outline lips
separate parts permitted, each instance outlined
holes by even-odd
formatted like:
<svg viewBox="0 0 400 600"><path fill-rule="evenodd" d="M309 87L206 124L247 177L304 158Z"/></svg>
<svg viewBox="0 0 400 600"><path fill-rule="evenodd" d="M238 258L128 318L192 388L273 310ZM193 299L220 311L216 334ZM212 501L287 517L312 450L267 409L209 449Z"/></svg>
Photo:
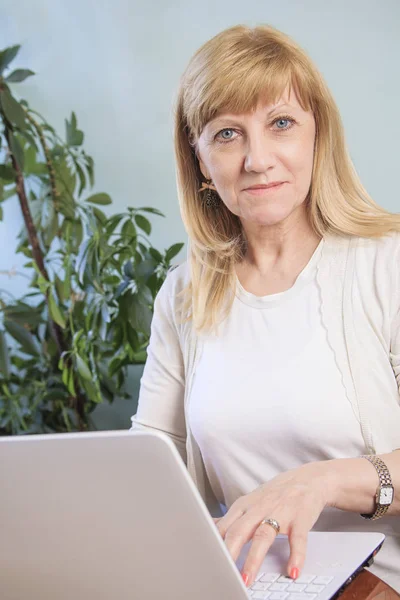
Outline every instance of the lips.
<svg viewBox="0 0 400 600"><path fill-rule="evenodd" d="M281 184L285 182L279 181L275 181L277 182L272 182L269 184L264 185L264 184L257 185L246 188L245 187L246 190L269 189L276 186Z"/></svg>

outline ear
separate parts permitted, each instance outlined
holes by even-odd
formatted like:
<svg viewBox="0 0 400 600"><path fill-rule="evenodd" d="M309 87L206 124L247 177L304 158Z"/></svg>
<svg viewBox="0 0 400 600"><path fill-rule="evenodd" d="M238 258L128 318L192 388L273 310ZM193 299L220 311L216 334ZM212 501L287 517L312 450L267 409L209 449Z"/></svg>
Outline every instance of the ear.
<svg viewBox="0 0 400 600"><path fill-rule="evenodd" d="M206 179L210 179L210 176L208 171L204 163L200 157L199 153L198 155L198 159L201 172L205 178Z"/></svg>

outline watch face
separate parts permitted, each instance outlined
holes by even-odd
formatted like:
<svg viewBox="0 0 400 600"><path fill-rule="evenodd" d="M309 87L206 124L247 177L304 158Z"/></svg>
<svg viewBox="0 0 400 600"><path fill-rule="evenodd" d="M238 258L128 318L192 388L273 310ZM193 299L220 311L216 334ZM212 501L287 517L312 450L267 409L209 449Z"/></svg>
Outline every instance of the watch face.
<svg viewBox="0 0 400 600"><path fill-rule="evenodd" d="M379 504L384 505L389 505L392 503L393 497L393 493L394 491L392 487L382 487L379 494L379 501L378 499Z"/></svg>

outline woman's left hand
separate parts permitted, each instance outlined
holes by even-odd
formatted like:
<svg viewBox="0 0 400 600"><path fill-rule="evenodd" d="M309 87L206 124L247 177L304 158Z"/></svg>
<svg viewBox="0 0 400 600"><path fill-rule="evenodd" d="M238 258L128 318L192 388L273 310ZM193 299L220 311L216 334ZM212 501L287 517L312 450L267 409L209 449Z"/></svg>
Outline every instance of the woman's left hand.
<svg viewBox="0 0 400 600"><path fill-rule="evenodd" d="M243 546L252 539L251 545L242 571L243 579L248 587L253 583L265 557L276 537L276 532L272 526L266 524L259 526L264 517L274 519L280 524L280 533L288 536L290 547L290 556L287 568L287 575L295 580L304 566L308 534L325 507L331 505L333 485L332 478L328 476L327 461L320 462L308 463L298 468L282 473L248 494L237 499L223 517L214 520L218 529L222 536L231 555L236 563Z"/></svg>

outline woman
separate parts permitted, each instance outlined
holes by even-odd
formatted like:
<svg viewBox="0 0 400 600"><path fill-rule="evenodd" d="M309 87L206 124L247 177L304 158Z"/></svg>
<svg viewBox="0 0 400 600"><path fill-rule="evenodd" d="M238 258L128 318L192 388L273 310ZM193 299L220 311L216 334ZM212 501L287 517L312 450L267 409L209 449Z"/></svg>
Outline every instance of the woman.
<svg viewBox="0 0 400 600"><path fill-rule="evenodd" d="M182 78L176 106L175 144L181 213L190 239L190 259L169 274L156 300L148 357L142 380L137 414L132 417L132 429L158 429L173 439L212 515L225 515L215 521L235 561L246 541L252 541L243 571L243 580L250 587L278 531L288 535L291 548L287 574L296 579L305 563L307 532L314 530L382 531L388 537L371 570L400 590L400 450L400 299L400 216L380 208L363 189L347 152L340 115L327 86L311 60L289 37L269 26L255 27L236 26L220 33L195 52Z"/></svg>

